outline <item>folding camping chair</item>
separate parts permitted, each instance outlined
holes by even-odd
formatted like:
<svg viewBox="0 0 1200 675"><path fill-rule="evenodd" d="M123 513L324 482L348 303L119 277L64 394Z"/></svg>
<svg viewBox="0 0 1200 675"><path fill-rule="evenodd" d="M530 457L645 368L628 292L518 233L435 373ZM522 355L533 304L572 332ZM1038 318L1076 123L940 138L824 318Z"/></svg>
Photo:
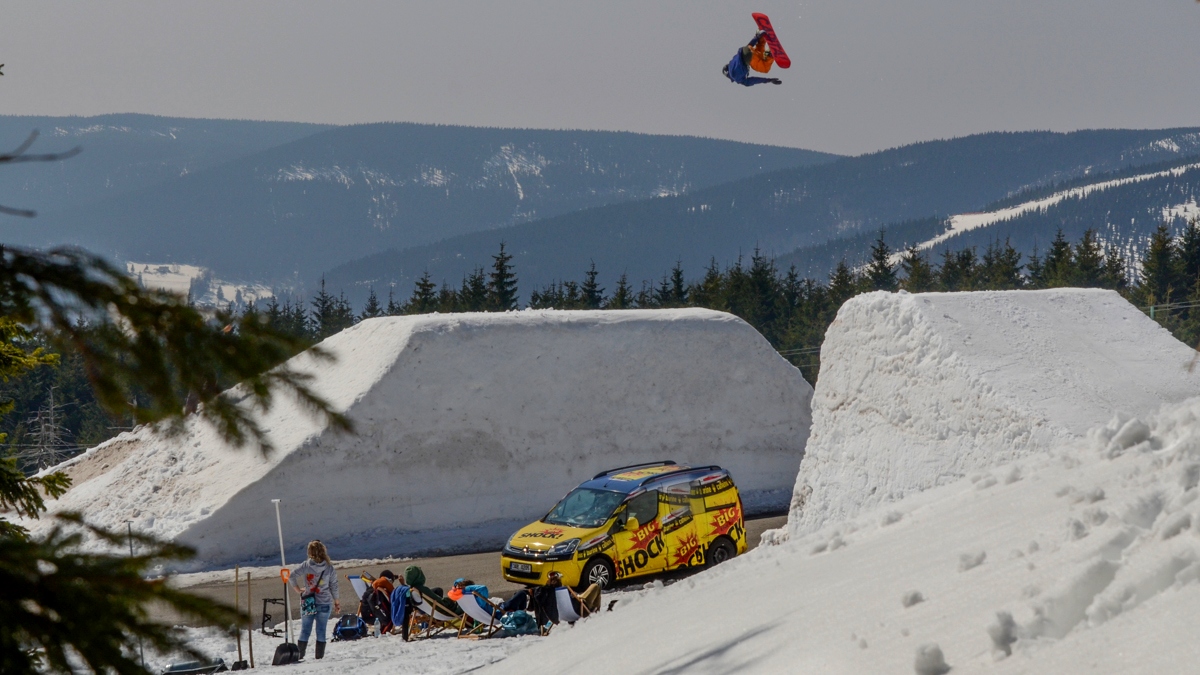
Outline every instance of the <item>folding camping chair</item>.
<svg viewBox="0 0 1200 675"><path fill-rule="evenodd" d="M410 619L410 628L409 632L410 640L431 637L451 628L458 628L461 624L461 617L448 610L435 599L424 597L418 589L410 588L410 600L413 604L415 610ZM419 615L424 615L426 624L424 629L418 630Z"/></svg>
<svg viewBox="0 0 1200 675"><path fill-rule="evenodd" d="M466 621L461 621L458 638L491 638L500 628L497 621L499 609L490 598L486 598L473 590L469 599L465 594L458 604L466 616L474 621L476 626L468 630L466 628ZM493 607L491 612L483 608L479 603L487 603ZM482 633L476 632L479 627L484 629Z"/></svg>
<svg viewBox="0 0 1200 675"><path fill-rule="evenodd" d="M363 580L362 575L347 575L347 578L355 592L355 597L361 600L369 587L368 582Z"/></svg>
<svg viewBox="0 0 1200 675"><path fill-rule="evenodd" d="M572 624L586 617L589 613L587 608L581 600L579 605L582 616L576 610L572 601L572 597L570 589L561 585L555 592L555 597L559 616L559 620Z"/></svg>

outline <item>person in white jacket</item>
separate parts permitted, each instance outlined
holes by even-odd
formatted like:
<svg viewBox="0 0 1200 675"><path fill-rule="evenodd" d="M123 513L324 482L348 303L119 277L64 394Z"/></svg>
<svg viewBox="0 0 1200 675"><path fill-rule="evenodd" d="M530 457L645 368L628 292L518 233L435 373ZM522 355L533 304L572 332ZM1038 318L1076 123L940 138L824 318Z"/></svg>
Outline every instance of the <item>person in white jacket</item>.
<svg viewBox="0 0 1200 675"><path fill-rule="evenodd" d="M341 609L338 597L338 582L337 575L324 544L317 539L308 544L307 551L308 559L293 570L289 578L290 584L301 596L302 625L297 645L300 651L300 659L304 658L308 642L315 623L316 627L316 640L315 655L317 659L323 658L326 643L327 625L332 611L340 614Z"/></svg>

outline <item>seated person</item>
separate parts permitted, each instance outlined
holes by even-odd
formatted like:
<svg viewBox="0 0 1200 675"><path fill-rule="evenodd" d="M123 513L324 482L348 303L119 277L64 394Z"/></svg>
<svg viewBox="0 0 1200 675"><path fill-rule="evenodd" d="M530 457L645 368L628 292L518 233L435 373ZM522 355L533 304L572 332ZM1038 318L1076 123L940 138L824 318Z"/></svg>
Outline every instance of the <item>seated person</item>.
<svg viewBox="0 0 1200 675"><path fill-rule="evenodd" d="M370 610L374 618L378 618L381 625L381 632L386 633L391 631L393 627L391 617L391 596L394 590L393 582L397 579L396 575L389 570L383 570L377 579L371 582L371 587L368 593Z"/></svg>
<svg viewBox="0 0 1200 675"><path fill-rule="evenodd" d="M573 607L578 615L585 616L599 611L601 600L601 590L598 584L593 583L582 593L576 593L571 587L566 587L571 599ZM553 571L548 574L546 587L550 592L549 603L555 607L552 623L558 623L557 610L557 601L553 594L557 592L557 588L562 587L561 573ZM586 608L586 613L581 607Z"/></svg>
<svg viewBox="0 0 1200 675"><path fill-rule="evenodd" d="M426 579L423 571L417 566L410 566L405 569L404 578L405 584L417 590L422 596L435 601L454 615L461 615L461 610L454 600L444 597L439 589L431 589L425 586Z"/></svg>
<svg viewBox="0 0 1200 675"><path fill-rule="evenodd" d="M479 606L492 615L498 618L509 612L517 610L526 610L528 606L530 591L525 589L519 591L506 601L498 605L489 601L490 595L487 586L475 584L469 580L459 580L464 582L462 589L462 597L473 597Z"/></svg>

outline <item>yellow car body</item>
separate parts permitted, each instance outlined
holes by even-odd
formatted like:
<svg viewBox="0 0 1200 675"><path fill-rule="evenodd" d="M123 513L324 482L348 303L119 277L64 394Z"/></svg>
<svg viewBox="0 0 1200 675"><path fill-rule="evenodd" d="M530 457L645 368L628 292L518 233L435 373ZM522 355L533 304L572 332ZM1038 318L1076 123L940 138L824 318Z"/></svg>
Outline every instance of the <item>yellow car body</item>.
<svg viewBox="0 0 1200 675"><path fill-rule="evenodd" d="M682 568L716 564L748 550L741 501L736 485L727 471L716 466L692 467L667 461L605 471L571 491L546 516L512 534L501 554L501 567L504 578L518 584L544 585L551 570L561 573L563 585L581 588L595 582L605 589L618 580Z"/></svg>

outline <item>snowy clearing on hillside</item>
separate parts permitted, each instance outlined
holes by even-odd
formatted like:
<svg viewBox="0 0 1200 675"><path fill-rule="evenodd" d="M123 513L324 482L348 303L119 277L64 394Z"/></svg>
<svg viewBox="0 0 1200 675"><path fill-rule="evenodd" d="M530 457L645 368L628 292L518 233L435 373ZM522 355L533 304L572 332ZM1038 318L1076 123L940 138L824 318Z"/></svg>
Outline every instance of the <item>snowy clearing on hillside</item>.
<svg viewBox="0 0 1200 675"><path fill-rule="evenodd" d="M273 296L272 289L260 284L249 284L230 282L215 278L210 270L201 266L181 264L165 264L138 262L126 262L126 272L145 288L161 290L183 296L191 294L193 303L202 306L225 308L232 302L239 310L251 302L256 302Z"/></svg>
<svg viewBox="0 0 1200 675"><path fill-rule="evenodd" d="M748 514L780 509L788 504L808 433L812 387L751 326L729 314L700 309L675 310L545 311L393 317L366 320L321 343L336 361L315 361L308 352L291 360L297 371L314 376L308 385L356 424L355 435L334 431L300 402L284 395L259 420L277 449L267 458L250 448L232 449L208 424L191 420L182 434L168 437L148 427L121 435L60 466L76 481L66 496L49 504L50 511L81 510L96 524L119 529L130 518L135 529L198 548L198 569L267 562L279 554L272 499L280 499L289 559L297 560L309 539L320 538L341 556L363 558L498 549L515 529L543 515L566 492L603 469L662 459L728 468L737 481ZM48 528L46 517L31 527Z"/></svg>
<svg viewBox="0 0 1200 675"><path fill-rule="evenodd" d="M1157 172L1143 174L1091 184L1055 193L1047 197L990 212L970 213L955 215L950 218L947 230L939 235L916 245L916 250L929 250L957 235L1019 216L1034 211L1045 211L1066 199L1079 199L1094 193L1120 186L1168 176L1179 176L1189 171L1200 169L1200 162ZM901 251L893 254L889 260L893 265L899 264L905 253ZM1167 210L1164 210L1164 219L1168 219Z"/></svg>
<svg viewBox="0 0 1200 675"><path fill-rule="evenodd" d="M482 672L677 673L925 673L915 667L919 651L936 644L954 673L1183 672L1200 660L1200 645L1193 636L1200 612L1200 399L1193 399L1142 420L1148 435L1123 435L1130 422L1121 416L1089 433L1089 439L947 484L776 546L764 546L719 567L643 596L567 630L559 630Z"/></svg>
<svg viewBox="0 0 1200 675"><path fill-rule="evenodd" d="M1188 372L1196 353L1113 291L1091 289L1058 289L1037 291L908 294L875 292L847 300L828 330L822 347L819 385L813 399L813 428L797 480L789 528L796 535L856 515L859 511L1078 439L1118 411L1135 417L1150 414L1165 403L1178 402L1200 392L1200 372Z"/></svg>

